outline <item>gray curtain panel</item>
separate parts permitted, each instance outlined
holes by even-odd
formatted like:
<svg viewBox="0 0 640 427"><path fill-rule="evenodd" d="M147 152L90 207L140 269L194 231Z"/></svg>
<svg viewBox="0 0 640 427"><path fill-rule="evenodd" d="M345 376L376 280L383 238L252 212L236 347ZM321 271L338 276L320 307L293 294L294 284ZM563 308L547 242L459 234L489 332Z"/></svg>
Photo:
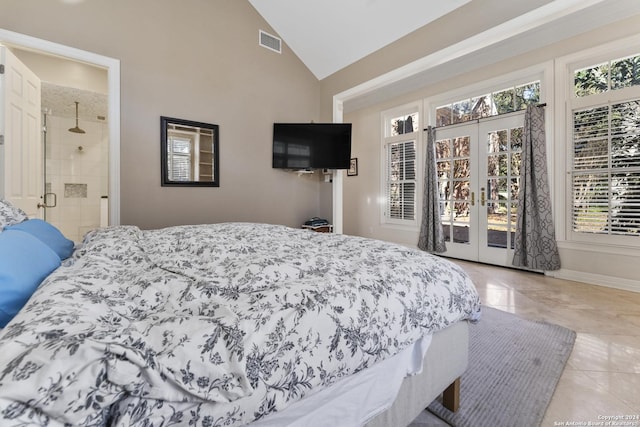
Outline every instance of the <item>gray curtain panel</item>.
<svg viewBox="0 0 640 427"><path fill-rule="evenodd" d="M555 237L552 209L548 182L546 148L544 107L529 105L525 113L523 149L521 160L520 186L518 199L517 226L515 234L515 250L512 265L546 271L560 269L560 260Z"/></svg>
<svg viewBox="0 0 640 427"><path fill-rule="evenodd" d="M446 251L444 235L440 218L438 180L436 165L435 136L436 131L434 127L429 127L425 129L426 149L426 159L424 185L424 192L422 212L422 218L418 246L421 250L434 253L441 253Z"/></svg>

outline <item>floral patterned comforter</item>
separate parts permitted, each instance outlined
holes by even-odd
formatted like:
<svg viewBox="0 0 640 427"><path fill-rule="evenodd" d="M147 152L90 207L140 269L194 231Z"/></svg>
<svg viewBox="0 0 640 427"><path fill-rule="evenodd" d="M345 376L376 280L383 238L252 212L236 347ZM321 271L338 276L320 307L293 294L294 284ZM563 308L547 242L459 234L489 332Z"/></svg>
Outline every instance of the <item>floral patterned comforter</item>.
<svg viewBox="0 0 640 427"><path fill-rule="evenodd" d="M0 425L68 425L169 426L173 425L240 426L279 410L316 390L391 356L422 336L461 320L479 317L479 298L468 276L455 264L423 252L370 239L292 229L283 226L243 223L222 224L174 227L146 232L130 225L91 231L70 261L49 276L14 320L0 334Z"/></svg>

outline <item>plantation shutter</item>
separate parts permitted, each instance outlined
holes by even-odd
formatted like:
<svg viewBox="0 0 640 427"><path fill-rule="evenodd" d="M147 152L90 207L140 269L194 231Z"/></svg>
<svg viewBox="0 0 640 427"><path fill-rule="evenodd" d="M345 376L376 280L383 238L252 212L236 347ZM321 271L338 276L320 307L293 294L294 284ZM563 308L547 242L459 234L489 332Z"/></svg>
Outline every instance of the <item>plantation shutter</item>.
<svg viewBox="0 0 640 427"><path fill-rule="evenodd" d="M386 163L387 167L386 174L387 180L386 191L387 209L386 214L389 219L398 220L415 220L416 206L416 141L403 141L405 142L389 143L387 146L387 159Z"/></svg>
<svg viewBox="0 0 640 427"><path fill-rule="evenodd" d="M168 162L170 179L174 181L191 181L191 170L192 172L191 158L192 144L190 139L174 137L170 137Z"/></svg>
<svg viewBox="0 0 640 427"><path fill-rule="evenodd" d="M572 184L573 198L572 225L574 232L623 235L638 235L640 228L640 100L626 102L573 111L573 161Z"/></svg>

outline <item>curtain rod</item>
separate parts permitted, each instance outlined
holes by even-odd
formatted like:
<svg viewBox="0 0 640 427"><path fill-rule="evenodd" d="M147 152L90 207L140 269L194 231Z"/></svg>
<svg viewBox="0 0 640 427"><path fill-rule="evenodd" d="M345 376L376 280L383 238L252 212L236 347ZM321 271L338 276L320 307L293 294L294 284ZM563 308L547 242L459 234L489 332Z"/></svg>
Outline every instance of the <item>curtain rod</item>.
<svg viewBox="0 0 640 427"><path fill-rule="evenodd" d="M468 124L474 122L478 123L484 119L488 120L511 114L523 113L523 110L519 110L513 112L501 113L496 115L485 117L480 118L459 123L453 124L454 125L459 125ZM452 126L452 124L447 125L434 126L435 129L438 129L447 127ZM534 106L542 108L547 106L547 103L541 103ZM425 131L429 128L424 128L423 131Z"/></svg>

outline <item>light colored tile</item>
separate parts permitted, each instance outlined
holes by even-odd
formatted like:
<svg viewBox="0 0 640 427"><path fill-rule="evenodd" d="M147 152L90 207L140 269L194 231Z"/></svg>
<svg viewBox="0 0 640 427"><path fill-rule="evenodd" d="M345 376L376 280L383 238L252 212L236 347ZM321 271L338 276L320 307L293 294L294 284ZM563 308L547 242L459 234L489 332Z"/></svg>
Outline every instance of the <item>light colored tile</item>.
<svg viewBox="0 0 640 427"><path fill-rule="evenodd" d="M633 409L636 413L640 414L640 373L635 374L612 372L583 371L584 373L609 394L614 396Z"/></svg>
<svg viewBox="0 0 640 427"><path fill-rule="evenodd" d="M582 333L578 333L576 339L573 350L568 360L568 364L571 368L584 371L593 371L617 373L629 373L640 374L640 338L635 336L615 335L602 335Z"/></svg>
<svg viewBox="0 0 640 427"><path fill-rule="evenodd" d="M625 320L613 312L598 310L573 309L559 306L554 308L549 315L548 321L574 330L577 332L611 335L617 334L622 335L637 335L639 326L634 320Z"/></svg>
<svg viewBox="0 0 640 427"><path fill-rule="evenodd" d="M602 420L598 417L610 415L635 413L632 408L610 393L606 388L601 386L583 372L569 369L565 369L541 424L543 426L557 426L568 422L585 423L580 425L588 425Z"/></svg>
<svg viewBox="0 0 640 427"><path fill-rule="evenodd" d="M534 304L534 301L530 299L518 292L508 288L489 284L483 287L477 288L482 304L490 306L516 306L522 304Z"/></svg>

